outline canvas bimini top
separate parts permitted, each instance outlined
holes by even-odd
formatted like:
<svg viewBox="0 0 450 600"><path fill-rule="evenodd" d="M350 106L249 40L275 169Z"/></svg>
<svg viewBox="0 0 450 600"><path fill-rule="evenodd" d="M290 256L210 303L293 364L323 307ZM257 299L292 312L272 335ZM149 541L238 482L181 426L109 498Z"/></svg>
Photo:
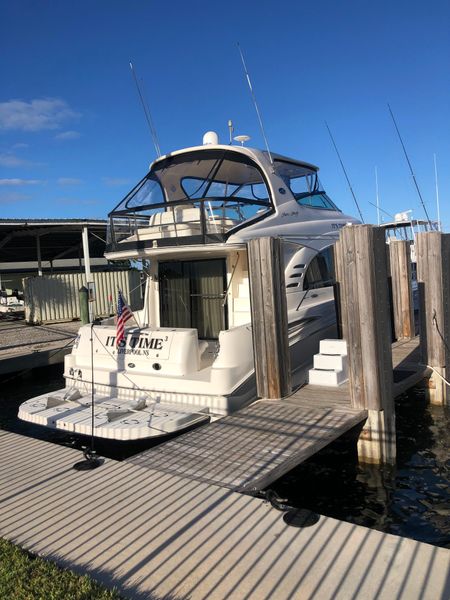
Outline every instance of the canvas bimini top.
<svg viewBox="0 0 450 600"><path fill-rule="evenodd" d="M282 210L285 205L291 204L296 209L299 220L312 220L310 209L314 211L314 219L320 218L316 211L326 211L342 218L342 214L322 188L318 176L318 168L311 164L274 154L271 162L267 152L244 147L217 144L190 148L167 154L152 163L149 171L109 215L110 222L107 252L175 245L194 245L224 242L243 228L247 228Z"/></svg>

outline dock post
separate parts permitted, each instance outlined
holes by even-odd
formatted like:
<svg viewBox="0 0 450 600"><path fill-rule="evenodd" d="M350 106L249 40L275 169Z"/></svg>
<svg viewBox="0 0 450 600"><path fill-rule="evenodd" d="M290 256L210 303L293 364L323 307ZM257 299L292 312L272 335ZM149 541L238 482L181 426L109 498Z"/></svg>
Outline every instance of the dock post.
<svg viewBox="0 0 450 600"><path fill-rule="evenodd" d="M257 391L259 397L271 399L283 398L291 393L291 374L288 336L287 307L285 287L284 261L282 243L279 238L258 238L251 240L247 243L253 343Z"/></svg>
<svg viewBox="0 0 450 600"><path fill-rule="evenodd" d="M368 418L358 440L358 457L361 462L372 463L394 463L396 454L395 427L395 411L393 393L393 381L391 335L387 275L387 257L384 230L368 225L352 225L344 227L341 231L335 254L343 333L348 345L349 384L352 407L367 409Z"/></svg>
<svg viewBox="0 0 450 600"><path fill-rule="evenodd" d="M80 315L80 319L82 324L84 325L90 322L89 315L89 303L88 298L89 294L88 290L86 286L82 286L79 290Z"/></svg>
<svg viewBox="0 0 450 600"><path fill-rule="evenodd" d="M429 382L428 394L430 402L443 405L449 404L450 394L448 387L442 378L449 380L450 374L449 362L450 357L450 235L434 231L417 234L416 241L417 271L419 290L420 330L420 338L423 363L434 369Z"/></svg>
<svg viewBox="0 0 450 600"><path fill-rule="evenodd" d="M396 340L411 339L415 334L414 309L413 307L411 267L411 249L409 241L403 240L393 240L389 243L390 267L390 273L392 285L393 315L395 336Z"/></svg>

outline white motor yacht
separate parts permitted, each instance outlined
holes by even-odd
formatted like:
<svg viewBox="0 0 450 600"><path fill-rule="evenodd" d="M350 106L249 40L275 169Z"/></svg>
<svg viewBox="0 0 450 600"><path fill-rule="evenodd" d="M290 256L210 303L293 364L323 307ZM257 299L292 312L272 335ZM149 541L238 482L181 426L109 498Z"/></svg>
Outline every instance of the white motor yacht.
<svg viewBox="0 0 450 600"><path fill-rule="evenodd" d="M250 297L246 243L253 238L271 236L283 239L292 377L294 386L303 384L321 339L335 337L336 324L333 291L333 246L342 225L359 222L341 212L321 187L316 165L249 147L219 144L215 133L208 132L205 145L172 152L153 161L147 174L109 215L110 227L106 258L113 260L142 260L147 278L144 306L126 323L125 338L117 347L114 320L81 327L71 354L65 357L65 389L24 401L18 417L41 425L87 435L91 434L92 400L94 408L94 436L110 439L133 440L170 434L229 414L256 400Z"/></svg>

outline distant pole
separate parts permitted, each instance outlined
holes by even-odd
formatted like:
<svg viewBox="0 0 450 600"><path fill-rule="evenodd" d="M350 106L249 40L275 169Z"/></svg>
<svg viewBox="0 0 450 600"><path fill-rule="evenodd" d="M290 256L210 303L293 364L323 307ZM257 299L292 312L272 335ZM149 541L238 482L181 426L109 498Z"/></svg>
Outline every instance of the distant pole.
<svg viewBox="0 0 450 600"><path fill-rule="evenodd" d="M379 195L378 182L378 177L377 168L375 165L375 172L376 192L376 199L377 215L377 219L378 227L381 223L380 216Z"/></svg>
<svg viewBox="0 0 450 600"><path fill-rule="evenodd" d="M40 241L40 236L36 234L36 245L37 251L38 271L38 276L42 276L43 275L42 268L41 246Z"/></svg>
<svg viewBox="0 0 450 600"><path fill-rule="evenodd" d="M440 212L439 194L438 181L437 167L436 154L434 153L434 161L435 181L436 197L437 209L437 213L438 231L442 231L441 227Z"/></svg>

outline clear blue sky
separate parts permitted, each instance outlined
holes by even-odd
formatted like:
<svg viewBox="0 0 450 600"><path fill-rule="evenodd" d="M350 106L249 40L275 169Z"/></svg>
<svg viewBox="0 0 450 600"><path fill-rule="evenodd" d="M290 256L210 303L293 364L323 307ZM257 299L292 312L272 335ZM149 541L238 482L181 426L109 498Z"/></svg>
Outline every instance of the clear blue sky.
<svg viewBox="0 0 450 600"><path fill-rule="evenodd" d="M89 217L104 218L144 173L155 154L128 65L132 60L145 88L163 152L201 143L203 132L213 129L227 142L227 119L233 119L235 132L251 135L250 145L262 147L263 143L235 43L239 41L244 51L272 150L318 164L326 191L344 212L357 213L323 121L330 125L367 222L376 222L374 169L378 168L381 206L390 213L413 208L415 217L424 216L387 108L389 101L395 114L431 217L436 217L433 153L437 155L442 222L450 231L450 3L443 1L314 1L227 0L154 2L150 0L0 1L0 217L20 218Z"/></svg>

